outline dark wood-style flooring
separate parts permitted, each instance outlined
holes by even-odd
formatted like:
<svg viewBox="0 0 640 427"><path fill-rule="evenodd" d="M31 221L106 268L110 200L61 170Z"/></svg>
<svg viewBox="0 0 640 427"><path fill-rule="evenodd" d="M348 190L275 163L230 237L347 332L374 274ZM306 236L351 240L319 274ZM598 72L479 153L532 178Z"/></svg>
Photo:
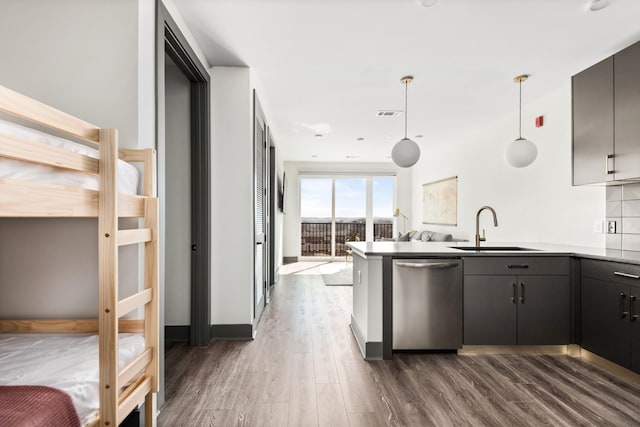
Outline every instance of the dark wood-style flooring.
<svg viewBox="0 0 640 427"><path fill-rule="evenodd" d="M288 269L300 268L300 273L283 275L275 288L275 295L262 318L256 339L252 341L220 341L201 348L175 344L166 353L166 402L158 418L161 426L441 426L640 426L640 387L609 374L588 362L570 356L459 356L452 354L396 354L392 361L364 362L349 328L351 305L351 286L325 286L317 270L300 263Z"/></svg>

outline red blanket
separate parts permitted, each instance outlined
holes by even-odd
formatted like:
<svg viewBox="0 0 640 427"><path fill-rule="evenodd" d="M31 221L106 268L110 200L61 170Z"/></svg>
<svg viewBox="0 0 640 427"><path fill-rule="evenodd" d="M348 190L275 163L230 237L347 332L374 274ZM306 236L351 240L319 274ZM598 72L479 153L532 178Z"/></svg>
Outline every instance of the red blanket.
<svg viewBox="0 0 640 427"><path fill-rule="evenodd" d="M70 397L62 391L53 388L42 386L0 386L0 427L80 427L80 422Z"/></svg>

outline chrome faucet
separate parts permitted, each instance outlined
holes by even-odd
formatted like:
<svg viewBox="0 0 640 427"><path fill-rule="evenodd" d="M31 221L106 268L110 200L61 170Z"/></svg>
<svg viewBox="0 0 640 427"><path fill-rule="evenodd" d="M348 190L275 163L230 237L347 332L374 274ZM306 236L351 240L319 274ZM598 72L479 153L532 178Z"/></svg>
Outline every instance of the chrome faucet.
<svg viewBox="0 0 640 427"><path fill-rule="evenodd" d="M489 206L482 206L478 211L476 215L476 227L475 242L475 246L479 248L481 241L486 241L484 228L482 236L480 236L479 231L479 217L482 211L486 209L490 210L493 215L494 226L498 226L497 218L495 210Z"/></svg>

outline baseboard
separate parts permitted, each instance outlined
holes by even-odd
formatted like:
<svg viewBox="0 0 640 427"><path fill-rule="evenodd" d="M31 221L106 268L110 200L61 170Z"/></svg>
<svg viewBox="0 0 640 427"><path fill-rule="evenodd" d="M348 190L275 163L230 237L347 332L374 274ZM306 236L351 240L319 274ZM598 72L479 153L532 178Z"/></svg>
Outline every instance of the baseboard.
<svg viewBox="0 0 640 427"><path fill-rule="evenodd" d="M296 256L292 257L283 257L283 265L294 263L298 261L298 257Z"/></svg>
<svg viewBox="0 0 640 427"><path fill-rule="evenodd" d="M365 352L366 350L366 360L383 360L383 347L382 342L367 342Z"/></svg>
<svg viewBox="0 0 640 427"><path fill-rule="evenodd" d="M361 331L353 315L351 315L351 322L350 327L358 345L363 356L367 360L382 360L383 356L383 349L382 342L366 342L364 336Z"/></svg>
<svg viewBox="0 0 640 427"><path fill-rule="evenodd" d="M190 325L185 325L183 326L165 326L165 341L170 342L188 342L190 335Z"/></svg>
<svg viewBox="0 0 640 427"><path fill-rule="evenodd" d="M250 324L215 324L211 326L211 340L247 340L253 338L253 326Z"/></svg>
<svg viewBox="0 0 640 427"><path fill-rule="evenodd" d="M366 347L363 335L352 313L351 318L350 327L362 354L366 359Z"/></svg>
<svg viewBox="0 0 640 427"><path fill-rule="evenodd" d="M640 374L634 372L626 368L608 360L583 348L580 348L580 357L585 360L591 362L597 366L610 373L617 376L633 382L640 385Z"/></svg>
<svg viewBox="0 0 640 427"><path fill-rule="evenodd" d="M463 348L458 350L458 355L473 355L524 354L537 354L554 355L567 354L569 353L567 345L515 345L511 346L507 345L464 345Z"/></svg>

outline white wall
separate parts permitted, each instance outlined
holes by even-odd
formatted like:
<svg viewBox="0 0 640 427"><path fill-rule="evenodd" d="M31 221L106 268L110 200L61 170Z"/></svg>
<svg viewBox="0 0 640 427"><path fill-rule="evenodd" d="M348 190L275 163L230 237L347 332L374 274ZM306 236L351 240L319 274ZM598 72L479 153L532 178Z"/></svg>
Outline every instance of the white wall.
<svg viewBox="0 0 640 427"><path fill-rule="evenodd" d="M138 113L142 102L153 104L153 100L138 100L138 75L139 3L134 1L62 0L54 2L26 0L3 2L0 17L0 51L3 55L0 70L0 84L29 96L102 127L118 128L120 146L134 148L139 145L139 124ZM97 251L97 220L70 219L66 220L25 220L1 219L0 224L0 254L4 268L0 268L1 316L51 316L68 307L69 295L78 296L71 312L65 311L65 316L84 315L97 309L97 254L94 262L88 259ZM135 248L121 248L121 271L126 277L120 287L122 297L132 292L137 288L137 253ZM31 300L23 298L24 293L37 294L43 278L52 278L56 288ZM17 253L25 258L21 261L11 261ZM149 144L148 139L140 144ZM89 287L95 292L86 292Z"/></svg>
<svg viewBox="0 0 640 427"><path fill-rule="evenodd" d="M212 67L210 71L211 77L212 149L211 173L212 201L212 259L211 318L212 324L251 324L253 319L254 248L253 195L253 102L250 69L241 67Z"/></svg>
<svg viewBox="0 0 640 427"><path fill-rule="evenodd" d="M61 0L54 2L45 2L37 0L3 1L0 17L0 51L3 57L0 69L0 84L27 95L102 127L113 127L118 129L120 146L134 148L138 146L138 105L137 100L138 70L138 2L108 2L96 0Z"/></svg>
<svg viewBox="0 0 640 427"><path fill-rule="evenodd" d="M191 301L191 178L191 139L190 83L173 61L166 55L165 78L165 149L167 163L165 181L166 185L165 204L166 225L165 236L165 325L190 325Z"/></svg>
<svg viewBox="0 0 640 427"><path fill-rule="evenodd" d="M283 257L300 257L300 205L299 196L300 192L299 179L302 173L312 174L316 173L323 174L329 174L333 173L340 174L371 174L369 175L396 173L396 200L395 207L399 208L408 218L407 227L411 224L412 216L411 189L410 191L412 170L400 168L390 163L359 163L317 162L284 162L284 170L286 174L285 205L285 212L283 220Z"/></svg>
<svg viewBox="0 0 640 427"><path fill-rule="evenodd" d="M505 145L517 137L518 121L517 110L511 115L457 141L423 141L421 159L413 169L412 198L414 217L412 221L413 228L426 228L449 232L455 236L473 240L475 232L475 214L482 205L490 205L496 210L499 226L494 229L490 213L483 212L479 226L486 229L487 242L540 242L563 243L604 248L604 234L593 233L593 221L604 219L604 187L571 187L571 87L567 86L533 103L523 106L523 136L533 141L538 149L538 157L530 167L519 169L508 166L503 159ZM458 175L458 227L422 225L422 184ZM534 127L534 117L544 115L544 127Z"/></svg>

